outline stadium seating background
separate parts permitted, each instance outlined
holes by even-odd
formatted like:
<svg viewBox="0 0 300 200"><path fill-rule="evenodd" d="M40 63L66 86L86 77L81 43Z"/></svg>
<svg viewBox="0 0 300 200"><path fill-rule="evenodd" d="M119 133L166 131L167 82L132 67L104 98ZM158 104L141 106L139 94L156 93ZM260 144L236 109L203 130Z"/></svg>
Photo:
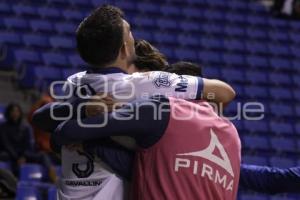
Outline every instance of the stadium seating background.
<svg viewBox="0 0 300 200"><path fill-rule="evenodd" d="M288 167L300 165L300 103L300 22L286 20L274 18L268 9L257 1L233 0L143 0L139 1L131 0L112 0L108 1L96 0L1 0L0 5L0 50L1 54L0 70L16 70L19 75L20 87L25 89L32 88L43 91L52 80L62 80L71 74L84 69L85 64L76 53L74 36L77 25L93 8L104 2L116 5L124 9L127 19L131 23L134 37L148 40L166 54L170 62L185 60L201 63L204 67L204 73L206 77L223 79L231 84L237 91L237 100L227 109L227 114L234 116L239 101L243 104L250 101L255 101L263 103L265 108L265 119L258 121L234 120L240 134L243 146L243 162L249 164L268 165L282 167ZM298 195L283 195L271 196L243 191L239 195L240 200L281 200L300 199Z"/></svg>

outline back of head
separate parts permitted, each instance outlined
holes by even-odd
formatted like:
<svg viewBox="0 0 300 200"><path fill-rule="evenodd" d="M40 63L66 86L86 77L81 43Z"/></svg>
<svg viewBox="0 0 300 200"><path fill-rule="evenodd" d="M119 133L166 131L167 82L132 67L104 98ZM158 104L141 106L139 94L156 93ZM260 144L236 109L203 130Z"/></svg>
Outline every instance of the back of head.
<svg viewBox="0 0 300 200"><path fill-rule="evenodd" d="M146 40L137 40L135 43L135 49L137 57L136 58L135 62L134 62L136 67L140 70L159 71L161 70L168 64L165 55L160 52Z"/></svg>
<svg viewBox="0 0 300 200"><path fill-rule="evenodd" d="M78 27L76 32L77 48L82 59L90 65L99 67L107 65L113 63L116 59L118 57L119 51L123 44L123 12L119 8L112 6L108 5L104 5L99 7L83 20Z"/></svg>
<svg viewBox="0 0 300 200"><path fill-rule="evenodd" d="M203 76L202 71L202 67L194 63L182 61L181 61L174 63L164 69L163 71L166 71L171 73L175 73L179 75L185 75L198 76L202 77Z"/></svg>

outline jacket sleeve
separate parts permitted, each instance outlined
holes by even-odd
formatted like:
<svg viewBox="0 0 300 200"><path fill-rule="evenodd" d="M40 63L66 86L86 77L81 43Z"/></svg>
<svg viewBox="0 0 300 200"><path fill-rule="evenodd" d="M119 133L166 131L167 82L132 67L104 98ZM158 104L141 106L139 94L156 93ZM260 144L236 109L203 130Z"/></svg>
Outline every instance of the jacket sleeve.
<svg viewBox="0 0 300 200"><path fill-rule="evenodd" d="M274 167L259 166L242 164L241 167L240 186L243 188L253 190L259 192L274 194L279 193L299 193L300 183L300 167L297 167L282 169Z"/></svg>

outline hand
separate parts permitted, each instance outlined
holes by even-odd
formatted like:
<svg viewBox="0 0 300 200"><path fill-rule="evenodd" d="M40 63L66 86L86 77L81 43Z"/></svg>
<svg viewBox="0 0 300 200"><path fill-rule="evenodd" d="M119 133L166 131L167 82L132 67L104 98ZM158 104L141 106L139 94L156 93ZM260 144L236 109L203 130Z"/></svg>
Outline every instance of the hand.
<svg viewBox="0 0 300 200"><path fill-rule="evenodd" d="M93 104L89 105L86 105L85 110L86 117L91 117L96 116L106 111L108 112L112 112L112 111L121 107L121 104L115 101L115 99L111 96L101 97L99 97L103 95L99 94L94 96L93 97L89 102Z"/></svg>

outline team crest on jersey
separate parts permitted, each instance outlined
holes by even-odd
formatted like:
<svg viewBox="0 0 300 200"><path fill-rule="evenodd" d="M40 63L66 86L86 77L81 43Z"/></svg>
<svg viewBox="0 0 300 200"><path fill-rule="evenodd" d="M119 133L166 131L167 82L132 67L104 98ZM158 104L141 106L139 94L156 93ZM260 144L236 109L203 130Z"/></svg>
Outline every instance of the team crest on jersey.
<svg viewBox="0 0 300 200"><path fill-rule="evenodd" d="M159 88L162 87L170 87L171 85L170 74L168 73L162 72L155 78L154 79L154 85Z"/></svg>

